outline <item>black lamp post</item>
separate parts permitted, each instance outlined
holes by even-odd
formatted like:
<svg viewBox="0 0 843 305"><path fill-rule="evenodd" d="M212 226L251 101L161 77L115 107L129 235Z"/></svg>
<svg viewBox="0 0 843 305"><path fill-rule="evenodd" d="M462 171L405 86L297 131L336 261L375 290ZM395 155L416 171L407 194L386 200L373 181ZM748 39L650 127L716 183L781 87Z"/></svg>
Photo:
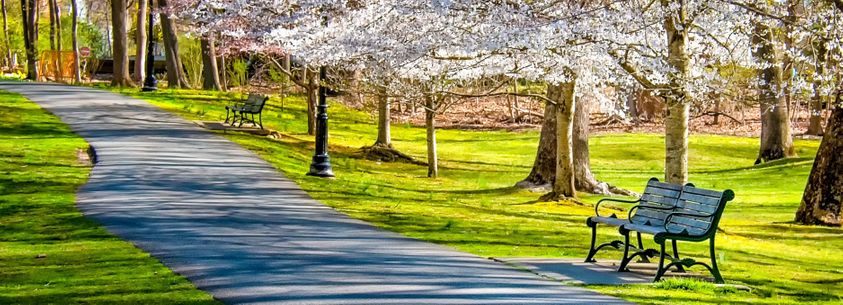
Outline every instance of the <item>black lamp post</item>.
<svg viewBox="0 0 843 305"><path fill-rule="evenodd" d="M318 90L318 97L316 133L316 137L315 150L309 172L307 174L308 176L327 177L334 177L327 150L328 140L328 120L327 109L328 107L326 99L327 95L327 89L323 83L326 79L326 69L323 65L319 70L320 84Z"/></svg>
<svg viewBox="0 0 843 305"><path fill-rule="evenodd" d="M142 90L146 92L153 91L157 91L157 81L154 75L154 63L155 59L154 52L154 46L155 46L153 29L154 27L154 23L153 0L149 0L149 4L148 8L149 12L148 23L149 23L148 30L148 34L146 66L146 74L143 85Z"/></svg>

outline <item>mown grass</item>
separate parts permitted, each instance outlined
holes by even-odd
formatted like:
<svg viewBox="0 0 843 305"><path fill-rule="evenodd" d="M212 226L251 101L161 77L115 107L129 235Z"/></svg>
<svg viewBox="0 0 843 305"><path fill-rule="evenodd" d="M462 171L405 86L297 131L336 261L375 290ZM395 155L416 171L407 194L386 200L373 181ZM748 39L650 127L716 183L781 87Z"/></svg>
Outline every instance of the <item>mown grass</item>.
<svg viewBox="0 0 843 305"><path fill-rule="evenodd" d="M85 218L74 206L75 192L86 180L91 167L77 158L78 150L84 155L88 145L57 118L17 94L0 91L0 304L218 304L210 295L198 290L184 278L175 274L149 255L112 235L98 224Z"/></svg>
<svg viewBox="0 0 843 305"><path fill-rule="evenodd" d="M450 246L482 256L529 256L583 258L588 249L589 232L584 223L598 197L583 195L586 206L564 203L537 202L538 194L513 189L512 185L528 174L534 157L538 136L536 131L524 132L440 130L438 136L442 168L440 179L427 179L425 166L372 162L356 157L357 148L372 143L377 135L372 115L333 104L330 110L330 151L337 179L330 180L306 177L313 146L312 137L306 136L304 102L298 97L285 100L283 111L277 98L271 99L264 121L268 127L280 131L284 136L279 140L235 133L226 134L228 138L259 154L300 185L313 197L352 216L409 236ZM839 304L843 295L843 229L795 225L792 221L818 145L817 141L795 140L798 158L752 166L757 151L758 139L709 135L693 135L690 144L690 178L697 186L717 189L732 188L738 196L725 212L717 247L721 269L726 280L751 286L751 293L680 280L653 285L615 286L588 286L593 289L643 304L698 304L719 303L742 304ZM598 178L640 192L648 177L662 177L663 136L654 134L605 134L591 138L592 167ZM215 121L224 118L223 104L243 97L237 94L163 90L155 93L140 93L135 90L121 90L126 94L137 96L190 119ZM418 158L424 159L424 129L398 124L392 128L396 148ZM707 244L679 244L684 253L705 259ZM616 229L600 230L600 238L604 240L617 236ZM617 260L619 252L606 251L600 258Z"/></svg>

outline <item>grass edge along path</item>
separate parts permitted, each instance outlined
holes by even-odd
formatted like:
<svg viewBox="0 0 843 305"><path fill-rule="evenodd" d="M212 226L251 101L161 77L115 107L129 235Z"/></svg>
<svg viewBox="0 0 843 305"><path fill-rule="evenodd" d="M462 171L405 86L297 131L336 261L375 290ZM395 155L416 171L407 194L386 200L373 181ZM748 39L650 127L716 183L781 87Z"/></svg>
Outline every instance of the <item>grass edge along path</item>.
<svg viewBox="0 0 843 305"><path fill-rule="evenodd" d="M375 162L360 159L355 155L359 147L373 143L376 130L371 115L333 103L330 112L331 144L330 151L337 179L329 180L305 177L313 150L312 138L305 134L305 105L300 97L287 97L284 102L276 97L270 101L264 115L265 125L281 133L280 140L235 133L223 134L230 139L255 152L297 183L314 198L354 217L411 237L446 245L484 257L526 256L583 258L586 252L589 232L583 220L593 212L592 207L558 203L536 202L538 195L513 189L512 184L529 172L538 136L536 132L522 132L438 130L442 171L439 179L426 179L424 166ZM734 188L738 198L727 207L718 237L718 262L726 280L750 285L752 293L686 280L672 280L653 285L611 286L587 286L592 289L643 304L705 304L718 303L741 304L839 304L843 295L842 229L793 225L791 221L815 153L818 141L794 140L800 157L752 167L757 149L757 139L693 134L691 138L691 180L700 187L719 189ZM647 178L662 176L663 149L662 136L649 133L592 136L592 166L599 178L640 192ZM191 120L221 121L224 116L223 104L242 98L239 93L221 93L190 90L166 90L143 94L134 89L113 90L143 99ZM394 147L418 158L424 157L424 129L402 124L393 124ZM679 244L684 255L704 259L708 244ZM599 230L602 241L618 235L616 229ZM606 251L602 258L617 259L619 252ZM593 203L601 197L583 196L584 202Z"/></svg>
<svg viewBox="0 0 843 305"><path fill-rule="evenodd" d="M150 255L111 234L99 224L86 218L75 208L75 193L86 181L91 168L89 163L80 160L79 155L85 156L88 144L54 116L20 95L0 90L0 304L220 304L208 294L197 289L184 278L174 273Z"/></svg>

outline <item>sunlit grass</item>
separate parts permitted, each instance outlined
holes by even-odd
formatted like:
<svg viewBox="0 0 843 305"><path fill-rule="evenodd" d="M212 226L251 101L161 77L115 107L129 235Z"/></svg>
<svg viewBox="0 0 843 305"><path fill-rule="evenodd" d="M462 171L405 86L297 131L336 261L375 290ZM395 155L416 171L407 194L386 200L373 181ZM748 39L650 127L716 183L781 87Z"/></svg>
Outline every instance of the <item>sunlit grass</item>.
<svg viewBox="0 0 843 305"><path fill-rule="evenodd" d="M300 185L313 197L352 216L409 236L450 246L482 256L527 256L583 258L587 253L589 234L584 219L593 212L591 205L537 202L538 194L513 189L512 185L527 175L534 157L538 138L537 131L524 132L440 130L438 135L441 163L441 178L426 179L426 168L418 165L371 162L355 157L358 147L374 143L376 128L371 115L333 104L330 110L330 152L337 179L326 180L306 176L313 147L312 137L306 135L304 102L299 97L287 97L282 112L278 98L271 99L264 118L265 125L284 134L280 140L234 133L226 134L228 138L256 152ZM738 195L725 212L717 247L722 273L727 280L752 287L751 293L707 285L669 282L653 286L589 286L596 290L645 304L750 303L775 304L840 303L843 296L843 229L801 226L792 223L818 145L817 141L795 140L798 157L752 167L757 151L758 139L709 135L693 135L690 144L690 178L697 186L718 189L732 188ZM599 179L639 192L649 177L662 177L663 157L663 136L655 134L605 134L591 138L592 168ZM126 94L137 96L190 119L216 121L224 117L223 104L241 98L239 94L192 91L164 91L148 94L125 90ZM420 159L425 159L424 129L395 123L392 130L396 148ZM680 244L687 255L705 258L708 244ZM616 229L600 230L600 238L605 240L617 236ZM617 259L620 253L607 251L600 258ZM592 203L600 198L583 194L583 202Z"/></svg>
<svg viewBox="0 0 843 305"><path fill-rule="evenodd" d="M86 182L91 167L77 159L79 148L83 156L88 146L84 140L74 134L55 117L18 95L0 91L0 304L217 304L210 295L198 290L184 278L175 274L149 255L112 235L98 224L85 218L74 206L76 189Z"/></svg>

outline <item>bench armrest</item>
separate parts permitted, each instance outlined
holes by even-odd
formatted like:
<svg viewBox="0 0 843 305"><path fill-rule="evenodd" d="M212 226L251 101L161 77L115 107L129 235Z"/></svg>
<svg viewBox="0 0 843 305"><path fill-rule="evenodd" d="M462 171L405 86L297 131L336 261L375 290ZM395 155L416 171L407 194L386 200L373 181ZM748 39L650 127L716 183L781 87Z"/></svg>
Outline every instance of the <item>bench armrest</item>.
<svg viewBox="0 0 843 305"><path fill-rule="evenodd" d="M635 211L639 209L640 208L650 209L663 210L673 210L675 206L669 206L671 207L665 206L657 206L653 205L639 204L640 205L633 206L630 210L628 214L628 219L631 219Z"/></svg>
<svg viewBox="0 0 843 305"><path fill-rule="evenodd" d="M707 218L712 217L716 215L716 213L704 214L697 214L681 212L675 212L667 215L665 219L664 226L665 231L669 233L673 233L668 229L668 225L671 223L671 219L675 216L684 217L690 217Z"/></svg>
<svg viewBox="0 0 843 305"><path fill-rule="evenodd" d="M608 201L612 202L629 203L636 203L640 202L640 199L634 200L626 200L611 198L606 198L599 200L595 205L595 215L599 217L601 216L599 213L599 207L603 202Z"/></svg>

